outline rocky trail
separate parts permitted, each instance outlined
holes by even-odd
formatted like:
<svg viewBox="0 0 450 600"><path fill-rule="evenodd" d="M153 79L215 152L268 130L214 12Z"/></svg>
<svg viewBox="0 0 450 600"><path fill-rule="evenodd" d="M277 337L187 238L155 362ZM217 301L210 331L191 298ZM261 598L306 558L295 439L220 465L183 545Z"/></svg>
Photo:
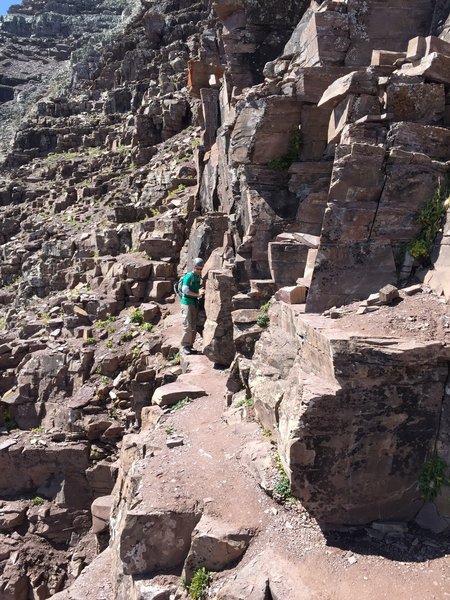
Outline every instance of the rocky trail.
<svg viewBox="0 0 450 600"><path fill-rule="evenodd" d="M0 600L94 599L115 600L246 600L447 598L450 545L450 18L448 1L310 0L25 0L0 21ZM195 355L180 355L181 317L174 285L199 256L204 261L202 331Z"/></svg>
<svg viewBox="0 0 450 600"><path fill-rule="evenodd" d="M192 546L186 563L192 569L201 565L221 573L213 574L207 597L222 598L265 598L268 590L272 598L324 600L390 599L411 600L415 598L446 599L449 595L450 538L436 537L413 524L381 522L365 528L343 528L339 531L323 532L298 501L276 502L266 491L272 492L277 473L274 460L275 448L254 419L253 409L248 406L224 407L226 394L225 374L200 355L183 358L183 383L200 385L207 394L171 412L160 415L157 424L144 424L144 432L127 438L127 445L147 446L153 456L137 469L139 480L138 492L133 498L133 511L144 514L162 510L177 513L188 504L195 504L201 515L196 527L196 544ZM59 600L80 600L86 597L108 600L114 597L108 573L111 567L111 550L106 550L83 573L69 591L53 596ZM167 571L150 579L138 578L138 588L145 597L145 590L168 589L178 598L185 598L180 585L180 573ZM180 318L176 311L167 321L164 335L175 340L181 335ZM161 554L168 552L166 531L162 528L153 532L155 545ZM124 533L128 547L139 544L140 531ZM237 576L226 568L235 565L237 560L242 574Z"/></svg>

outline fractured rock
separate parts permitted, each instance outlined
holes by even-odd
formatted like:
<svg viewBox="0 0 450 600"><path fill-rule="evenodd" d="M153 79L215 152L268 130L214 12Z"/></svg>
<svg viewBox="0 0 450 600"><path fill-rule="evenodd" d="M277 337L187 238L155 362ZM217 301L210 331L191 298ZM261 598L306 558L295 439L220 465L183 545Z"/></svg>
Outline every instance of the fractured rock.
<svg viewBox="0 0 450 600"><path fill-rule="evenodd" d="M208 570L221 571L240 559L245 552L254 534L251 530L244 528L237 528L231 524L220 521L213 517L203 515L193 532L191 546L183 568L183 574L188 584L191 580L193 574L197 568L204 567Z"/></svg>

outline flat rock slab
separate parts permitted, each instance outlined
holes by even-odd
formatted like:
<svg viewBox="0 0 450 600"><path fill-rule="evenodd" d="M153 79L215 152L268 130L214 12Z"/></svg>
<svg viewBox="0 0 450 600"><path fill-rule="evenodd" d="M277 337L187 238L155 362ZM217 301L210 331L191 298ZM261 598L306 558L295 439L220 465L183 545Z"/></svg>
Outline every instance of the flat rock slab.
<svg viewBox="0 0 450 600"><path fill-rule="evenodd" d="M183 382L176 381L176 382L164 385L157 389L153 395L152 399L152 403L161 406L171 406L188 397L191 399L198 398L206 395L206 391L202 388L198 386L185 381Z"/></svg>
<svg viewBox="0 0 450 600"><path fill-rule="evenodd" d="M17 439L8 439L1 442L0 443L0 450L4 450L16 444L17 444Z"/></svg>
<svg viewBox="0 0 450 600"><path fill-rule="evenodd" d="M74 395L69 402L69 408L75 409L84 407L88 405L95 396L96 390L92 387L87 385L81 387Z"/></svg>

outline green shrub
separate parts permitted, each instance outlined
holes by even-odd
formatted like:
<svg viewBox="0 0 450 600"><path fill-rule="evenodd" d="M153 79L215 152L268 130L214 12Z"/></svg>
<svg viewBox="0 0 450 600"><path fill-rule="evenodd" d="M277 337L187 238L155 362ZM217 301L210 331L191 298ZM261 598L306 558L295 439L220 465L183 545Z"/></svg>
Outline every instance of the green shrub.
<svg viewBox="0 0 450 600"><path fill-rule="evenodd" d="M140 325L144 322L144 315L143 311L139 309L133 308L130 313L130 318L131 322L135 324Z"/></svg>
<svg viewBox="0 0 450 600"><path fill-rule="evenodd" d="M422 470L419 477L419 488L422 498L426 501L432 501L437 497L442 487L450 485L450 479L446 476L447 466L446 462L435 452L423 466Z"/></svg>
<svg viewBox="0 0 450 600"><path fill-rule="evenodd" d="M291 133L290 137L287 151L284 155L277 159L274 159L268 162L269 168L276 170L286 170L290 167L292 163L298 160L300 155L301 149L301 142L300 133L298 128L294 128Z"/></svg>
<svg viewBox="0 0 450 600"><path fill-rule="evenodd" d="M253 400L250 396L250 398L247 397L240 400L236 403L236 407L240 407L244 406L250 408L254 407L253 406Z"/></svg>
<svg viewBox="0 0 450 600"><path fill-rule="evenodd" d="M39 506L43 504L44 504L45 501L42 497L38 496L37 496L32 499L32 504L35 506Z"/></svg>
<svg viewBox="0 0 450 600"><path fill-rule="evenodd" d="M433 196L424 207L417 215L416 219L421 228L419 236L411 242L408 248L409 254L420 261L424 263L428 262L430 258L430 249L440 229L448 207L447 205L450 185L448 178L444 186L440 183Z"/></svg>
<svg viewBox="0 0 450 600"><path fill-rule="evenodd" d="M133 339L133 335L132 332L127 332L123 334L120 339L121 339L122 343L123 342L131 341Z"/></svg>
<svg viewBox="0 0 450 600"><path fill-rule="evenodd" d="M289 500L293 499L290 481L286 473L281 461L279 454L275 454L275 463L276 469L278 473L274 487L274 498L280 502L285 502Z"/></svg>
<svg viewBox="0 0 450 600"><path fill-rule="evenodd" d="M270 318L268 314L269 308L269 303L266 303L261 306L261 310L260 314L257 319L256 322L258 326L265 328L269 325L270 321Z"/></svg>
<svg viewBox="0 0 450 600"><path fill-rule="evenodd" d="M205 598L206 592L210 582L210 573L203 567L198 569L194 573L190 584L187 588L188 593L192 600L202 600Z"/></svg>
<svg viewBox="0 0 450 600"><path fill-rule="evenodd" d="M176 366L180 364L181 360L180 353L178 352L168 358L169 361L172 366Z"/></svg>

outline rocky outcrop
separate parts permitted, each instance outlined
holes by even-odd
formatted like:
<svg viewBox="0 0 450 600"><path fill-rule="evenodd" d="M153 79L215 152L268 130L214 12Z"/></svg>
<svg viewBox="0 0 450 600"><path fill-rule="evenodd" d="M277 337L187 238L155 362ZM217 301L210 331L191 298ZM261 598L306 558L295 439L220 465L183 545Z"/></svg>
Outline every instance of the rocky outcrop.
<svg viewBox="0 0 450 600"><path fill-rule="evenodd" d="M362 524L379 518L412 519L421 504L417 483L422 466L432 451L439 428L448 374L448 352L441 342L418 343L412 340L389 337L371 338L354 328L350 334L339 328L339 323L322 316L301 314L297 307L277 302L270 312L271 326L257 344L249 377L249 383L258 419L276 435L288 469L294 492L323 525ZM289 348L289 356L277 351L279 347Z"/></svg>

